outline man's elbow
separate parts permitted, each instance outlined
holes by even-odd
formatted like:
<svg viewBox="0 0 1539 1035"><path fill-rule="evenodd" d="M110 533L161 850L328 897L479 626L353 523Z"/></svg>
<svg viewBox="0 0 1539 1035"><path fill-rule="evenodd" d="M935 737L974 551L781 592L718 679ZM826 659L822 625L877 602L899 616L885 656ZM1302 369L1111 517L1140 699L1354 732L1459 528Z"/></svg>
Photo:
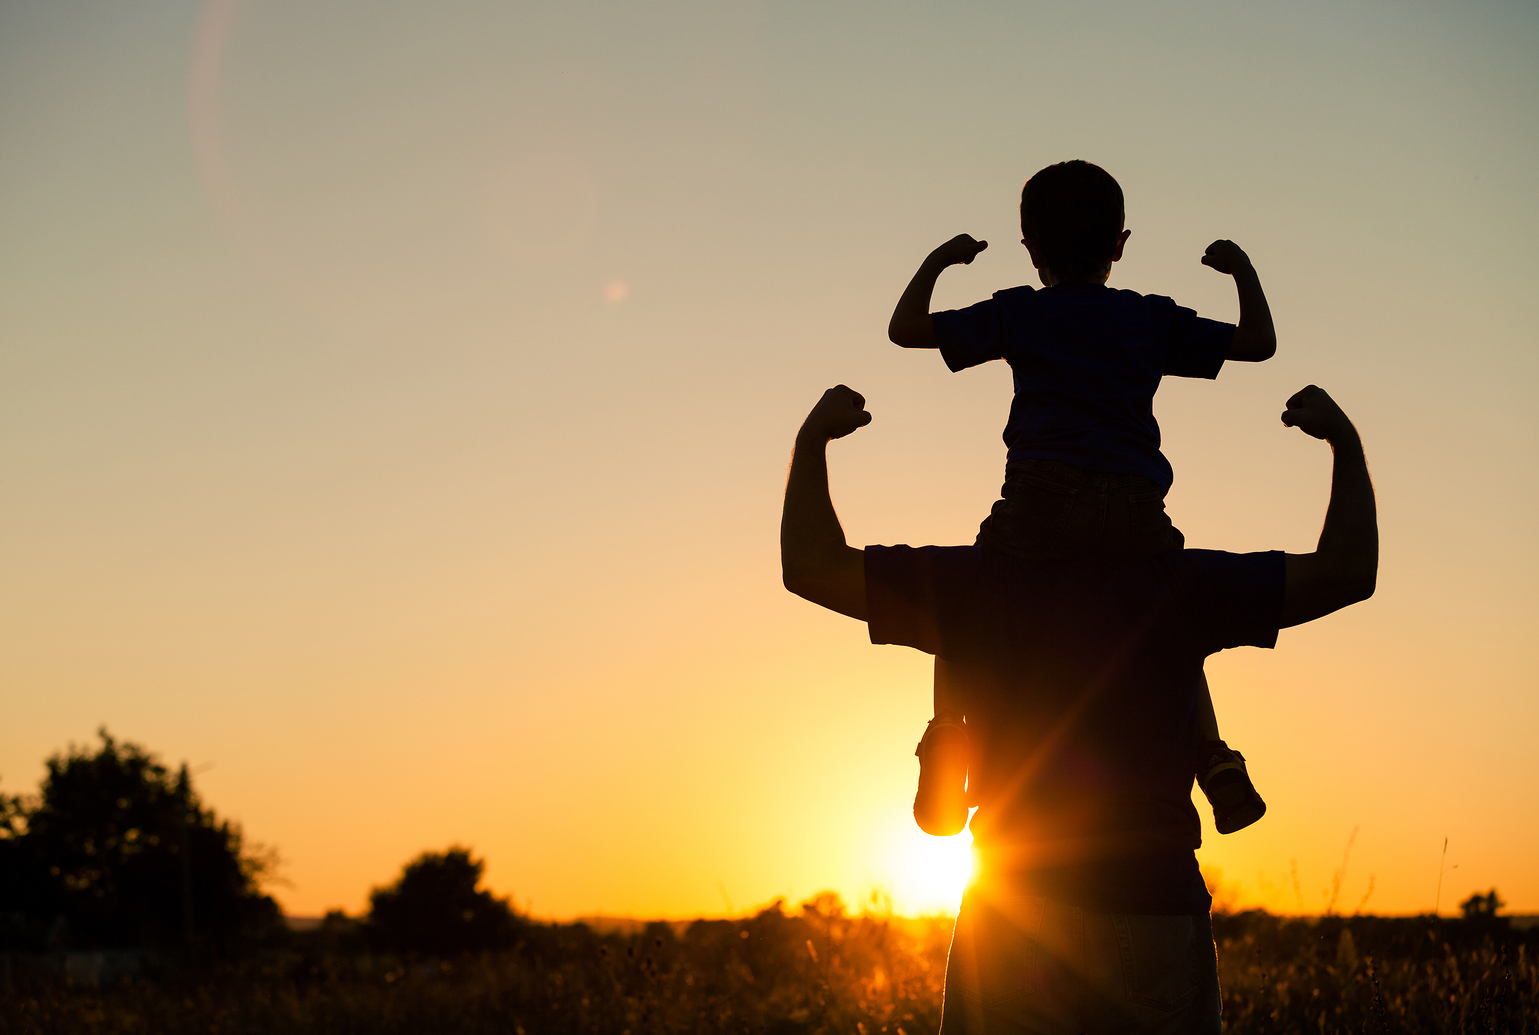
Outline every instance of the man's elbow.
<svg viewBox="0 0 1539 1035"><path fill-rule="evenodd" d="M1352 596L1352 603L1360 602L1371 598L1376 591L1377 565L1356 575L1352 581L1349 590Z"/></svg>
<svg viewBox="0 0 1539 1035"><path fill-rule="evenodd" d="M814 557L789 555L782 554L782 581L785 588L792 593L810 601L821 603L822 591L828 580L827 566Z"/></svg>
<svg viewBox="0 0 1539 1035"><path fill-rule="evenodd" d="M832 556L800 559L782 557L782 583L788 591L810 602L848 616L864 621L866 617L864 577L861 551L843 547L840 553Z"/></svg>
<svg viewBox="0 0 1539 1035"><path fill-rule="evenodd" d="M1282 627L1290 627L1314 620L1370 598L1376 590L1377 555L1360 558L1353 562L1342 563L1340 558L1329 560L1317 554L1288 556Z"/></svg>
<svg viewBox="0 0 1539 1035"><path fill-rule="evenodd" d="M805 572L795 571L783 564L782 573L783 586L792 593L805 599L810 599L815 590L816 580L809 577Z"/></svg>
<svg viewBox="0 0 1539 1035"><path fill-rule="evenodd" d="M1337 610L1366 600L1372 597L1376 589L1377 566L1376 561L1372 564L1361 564L1339 572L1335 579L1331 594L1335 602L1331 610Z"/></svg>
<svg viewBox="0 0 1539 1035"><path fill-rule="evenodd" d="M783 583L786 589L795 595L811 603L845 614L851 614L850 609L843 604L837 581L824 574L783 570Z"/></svg>

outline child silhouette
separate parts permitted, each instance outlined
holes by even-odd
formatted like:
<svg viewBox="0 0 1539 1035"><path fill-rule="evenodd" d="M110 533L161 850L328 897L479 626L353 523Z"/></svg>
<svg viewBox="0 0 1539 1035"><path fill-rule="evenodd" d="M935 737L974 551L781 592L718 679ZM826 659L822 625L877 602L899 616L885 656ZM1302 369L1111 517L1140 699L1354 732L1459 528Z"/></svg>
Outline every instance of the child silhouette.
<svg viewBox="0 0 1539 1035"><path fill-rule="evenodd" d="M1025 182L1020 209L1023 240L1044 288L1012 287L966 309L931 314L930 300L939 274L950 265L970 263L988 245L963 233L936 248L921 265L897 304L889 326L889 339L905 348L938 348L951 371L1002 358L1012 367L1015 393L1003 438L1009 449L1002 495L980 527L977 543L1015 556L1070 563L1117 561L1183 548L1184 539L1165 513L1163 501L1174 475L1162 452L1151 402L1163 375L1215 378L1225 359L1256 362L1275 354L1275 331L1259 278L1244 250L1227 239L1210 244L1201 263L1235 278L1240 314L1237 326L1202 318L1168 298L1109 288L1106 282L1128 239L1121 187L1103 168L1076 159L1046 167ZM966 780L968 745L963 704L942 658L936 657L935 714L916 750L922 768L913 812L922 830L944 837L967 825ZM1246 771L1244 757L1222 741L1204 677L1193 764L1197 780L1214 809L1216 829L1227 834L1255 822L1266 810Z"/></svg>

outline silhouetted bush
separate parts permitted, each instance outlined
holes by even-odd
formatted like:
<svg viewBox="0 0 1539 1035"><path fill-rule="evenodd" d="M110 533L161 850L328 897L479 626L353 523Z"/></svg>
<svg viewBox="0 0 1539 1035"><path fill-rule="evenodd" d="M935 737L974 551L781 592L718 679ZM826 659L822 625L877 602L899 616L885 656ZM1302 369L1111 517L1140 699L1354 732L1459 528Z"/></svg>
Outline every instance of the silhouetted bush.
<svg viewBox="0 0 1539 1035"><path fill-rule="evenodd" d="M485 862L472 858L466 848L452 847L442 853L425 852L404 867L401 877L391 887L374 890L370 895L371 909L367 922L372 935L385 949L442 956L484 951L511 945L520 923L507 901L479 888Z"/></svg>
<svg viewBox="0 0 1539 1035"><path fill-rule="evenodd" d="M1475 893L1459 904L1465 919L1496 919L1498 912L1507 904L1500 897L1497 891L1493 888L1486 894Z"/></svg>
<svg viewBox="0 0 1539 1035"><path fill-rule="evenodd" d="M221 820L198 800L185 765L174 776L152 755L136 744L116 742L103 728L97 750L74 747L49 759L45 778L35 799L7 797L0 801L0 933L10 947L195 947L221 952L233 951L275 930L282 921L275 903L258 890L257 881L271 860L246 848L239 827Z"/></svg>

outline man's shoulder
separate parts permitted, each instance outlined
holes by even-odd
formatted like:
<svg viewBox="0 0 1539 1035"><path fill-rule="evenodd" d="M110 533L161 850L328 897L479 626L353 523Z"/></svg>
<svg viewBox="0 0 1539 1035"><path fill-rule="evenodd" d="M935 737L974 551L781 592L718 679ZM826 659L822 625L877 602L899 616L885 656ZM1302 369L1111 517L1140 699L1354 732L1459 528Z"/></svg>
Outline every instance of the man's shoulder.
<svg viewBox="0 0 1539 1035"><path fill-rule="evenodd" d="M942 653L941 615L962 607L982 605L982 598L970 590L976 587L981 557L980 547L893 546L868 546L863 550L868 630L872 643L906 645L934 654Z"/></svg>
<svg viewBox="0 0 1539 1035"><path fill-rule="evenodd" d="M1198 548L1185 548L1172 552L1171 556L1181 565L1196 568L1278 564L1284 555L1282 551L1273 550L1263 551L1237 552Z"/></svg>
<svg viewBox="0 0 1539 1035"><path fill-rule="evenodd" d="M943 653L947 637L982 643L1024 620L1030 624L1087 621L1092 627L1133 628L1157 617L1200 641L1202 654L1237 645L1270 646L1275 642L1284 588L1283 552L1236 553L1212 550L1182 550L1123 561L1096 563L1021 559L984 546L866 547L865 566L869 629L873 643L905 644L932 653Z"/></svg>
<svg viewBox="0 0 1539 1035"><path fill-rule="evenodd" d="M1168 558L1167 588L1173 599L1200 610L1233 611L1232 618L1238 618L1240 612L1254 608L1278 618L1285 589L1285 553L1281 551L1241 553L1213 550L1190 549L1173 552Z"/></svg>
<svg viewBox="0 0 1539 1035"><path fill-rule="evenodd" d="M1236 552L1205 549L1184 549L1127 561L1083 564L1071 562L1022 559L984 546L913 546L899 545L865 547L865 567L894 575L971 576L986 576L1004 581L1073 581L1084 579L1095 581L1168 581L1183 582L1206 579L1281 578L1285 554L1281 551Z"/></svg>
<svg viewBox="0 0 1539 1035"><path fill-rule="evenodd" d="M1189 548L1160 555L1169 574L1181 580L1210 578L1267 577L1280 576L1284 555L1282 551L1235 552L1209 549Z"/></svg>
<svg viewBox="0 0 1539 1035"><path fill-rule="evenodd" d="M1049 588L1128 601L1152 601L1158 599L1216 600L1235 595L1280 593L1283 585L1284 555L1281 551L1238 553L1217 550L1185 549L1130 559L1086 562L1066 561L1028 561L983 548L969 563L978 584L995 583L1001 586ZM955 566L960 557L949 561Z"/></svg>
<svg viewBox="0 0 1539 1035"><path fill-rule="evenodd" d="M924 599L934 604L972 595L985 581L996 581L1005 572L989 562L988 552L978 546L913 546L901 545L867 546L863 551L868 597Z"/></svg>
<svg viewBox="0 0 1539 1035"><path fill-rule="evenodd" d="M975 545L961 546L912 546L904 544L889 545L869 545L864 548L865 562L868 569L874 567L938 567L977 566L985 553L983 548Z"/></svg>

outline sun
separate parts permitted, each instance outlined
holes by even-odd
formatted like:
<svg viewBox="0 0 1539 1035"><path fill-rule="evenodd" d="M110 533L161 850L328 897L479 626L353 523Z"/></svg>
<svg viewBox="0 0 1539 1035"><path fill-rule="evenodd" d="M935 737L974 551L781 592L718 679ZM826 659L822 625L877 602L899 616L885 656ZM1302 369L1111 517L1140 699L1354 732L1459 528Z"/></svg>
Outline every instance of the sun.
<svg viewBox="0 0 1539 1035"><path fill-rule="evenodd" d="M903 915L919 915L956 912L973 869L972 835L969 830L952 837L934 837L923 833L908 817L905 824L891 831L886 850L886 884L892 896L895 910Z"/></svg>

